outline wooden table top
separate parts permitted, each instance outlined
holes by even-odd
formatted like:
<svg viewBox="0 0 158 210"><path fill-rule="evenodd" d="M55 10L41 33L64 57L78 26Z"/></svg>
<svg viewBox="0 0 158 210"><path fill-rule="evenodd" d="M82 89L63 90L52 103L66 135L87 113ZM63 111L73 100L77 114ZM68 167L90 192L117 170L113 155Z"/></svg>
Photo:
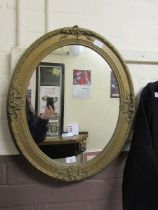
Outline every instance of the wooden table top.
<svg viewBox="0 0 158 210"><path fill-rule="evenodd" d="M40 145L50 145L65 144L75 144L80 142L84 140L86 140L86 139L88 136L88 134L81 134L72 136L64 137L61 136L57 137L47 137L44 142L37 144Z"/></svg>

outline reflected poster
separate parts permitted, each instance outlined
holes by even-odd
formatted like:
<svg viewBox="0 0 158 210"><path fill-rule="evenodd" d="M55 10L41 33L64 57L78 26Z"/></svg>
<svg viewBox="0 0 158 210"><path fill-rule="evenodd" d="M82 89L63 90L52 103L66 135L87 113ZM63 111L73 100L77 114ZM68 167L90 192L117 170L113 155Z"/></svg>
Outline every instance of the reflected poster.
<svg viewBox="0 0 158 210"><path fill-rule="evenodd" d="M91 85L91 70L80 70L74 69L73 72L73 97L85 98L90 97Z"/></svg>

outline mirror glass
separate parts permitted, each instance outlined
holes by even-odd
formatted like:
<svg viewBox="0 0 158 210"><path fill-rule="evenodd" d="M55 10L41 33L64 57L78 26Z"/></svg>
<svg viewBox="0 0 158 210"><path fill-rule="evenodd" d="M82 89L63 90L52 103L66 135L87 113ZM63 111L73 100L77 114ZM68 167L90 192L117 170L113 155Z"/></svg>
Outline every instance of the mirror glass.
<svg viewBox="0 0 158 210"><path fill-rule="evenodd" d="M36 117L40 116L44 112L47 105L48 99L53 99L54 104L54 114L49 118L48 129L45 129L45 124L40 122L36 131L43 135L41 131L43 128L46 135L43 140L34 139L41 150L43 152L49 157L56 161L67 164L84 162L93 158L110 142L118 121L120 100L118 87L116 79L109 64L95 51L87 47L80 45L68 45L59 48L49 53L45 58L41 60L34 72L29 83L27 95L31 103L32 108ZM29 130L32 132L33 129Z"/></svg>

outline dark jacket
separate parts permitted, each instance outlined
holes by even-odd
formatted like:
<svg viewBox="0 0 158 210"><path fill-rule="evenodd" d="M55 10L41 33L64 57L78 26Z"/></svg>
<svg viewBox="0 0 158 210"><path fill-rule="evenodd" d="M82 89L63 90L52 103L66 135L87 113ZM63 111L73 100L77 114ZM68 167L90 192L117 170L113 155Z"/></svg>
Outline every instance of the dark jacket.
<svg viewBox="0 0 158 210"><path fill-rule="evenodd" d="M154 82L148 84L141 92L139 104L134 126L134 131L132 139L131 146L128 157L126 161L124 170L123 179L122 197L123 201L123 210L158 210L158 96L158 82Z"/></svg>
<svg viewBox="0 0 158 210"><path fill-rule="evenodd" d="M38 143L43 142L45 140L48 129L48 120L41 119L40 117L36 117L30 103L26 99L26 113L29 129L32 136L35 142Z"/></svg>

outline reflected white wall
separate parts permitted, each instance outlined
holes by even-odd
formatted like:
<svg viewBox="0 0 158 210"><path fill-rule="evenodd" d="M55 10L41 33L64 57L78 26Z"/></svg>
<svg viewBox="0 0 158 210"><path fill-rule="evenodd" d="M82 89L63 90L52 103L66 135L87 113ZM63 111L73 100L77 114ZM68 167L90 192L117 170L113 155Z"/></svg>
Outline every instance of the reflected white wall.
<svg viewBox="0 0 158 210"><path fill-rule="evenodd" d="M104 148L109 141L113 133L117 123L119 111L119 98L111 98L110 86L111 78L111 69L107 62L97 53L90 49L84 47L83 51L78 55L72 55L72 53L66 53L69 52L69 48L64 50L58 50L57 53L49 54L42 62L62 63L65 64L65 73L64 112L64 128L67 132L67 125L71 123L78 123L80 131L88 131L89 134L87 148L90 149L100 149ZM84 98L80 97L74 97L72 93L73 93L73 69L82 70L91 70L91 80L90 93L89 97ZM60 51L61 55L58 55Z"/></svg>

